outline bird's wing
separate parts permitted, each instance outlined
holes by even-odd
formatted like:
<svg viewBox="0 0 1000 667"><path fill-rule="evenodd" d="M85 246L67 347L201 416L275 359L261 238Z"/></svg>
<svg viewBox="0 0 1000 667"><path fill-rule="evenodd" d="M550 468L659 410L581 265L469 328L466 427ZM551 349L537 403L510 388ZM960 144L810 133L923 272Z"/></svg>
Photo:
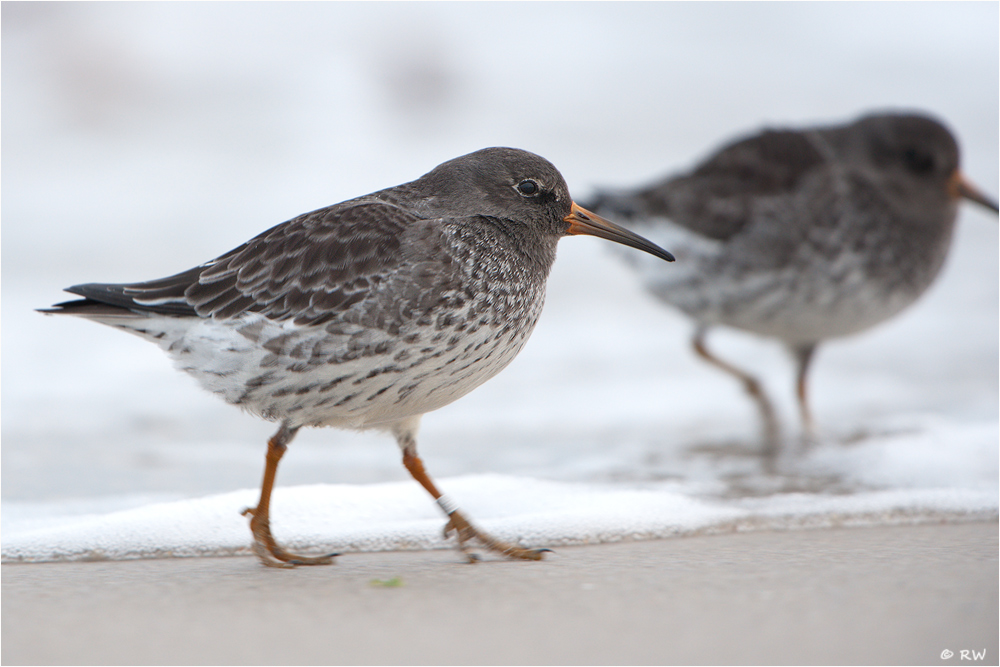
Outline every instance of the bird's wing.
<svg viewBox="0 0 1000 667"><path fill-rule="evenodd" d="M644 220L667 219L709 239L726 240L739 232L751 220L762 197L779 197L792 194L806 175L824 164L824 159L806 133L787 131L767 131L727 146L686 175L666 179L646 188L623 195L608 197L600 205L610 212L617 208L619 215Z"/></svg>
<svg viewBox="0 0 1000 667"><path fill-rule="evenodd" d="M147 282L119 285L93 284L75 286L67 290L97 304L170 315L193 315L223 319L234 317L245 312L257 312L275 320L294 318L297 324L317 324L337 317L377 289L379 285L408 267L402 248L405 227L419 218L410 212L390 204L369 200L334 206L309 213L274 227L213 261L167 278ZM60 304L64 309L84 302Z"/></svg>

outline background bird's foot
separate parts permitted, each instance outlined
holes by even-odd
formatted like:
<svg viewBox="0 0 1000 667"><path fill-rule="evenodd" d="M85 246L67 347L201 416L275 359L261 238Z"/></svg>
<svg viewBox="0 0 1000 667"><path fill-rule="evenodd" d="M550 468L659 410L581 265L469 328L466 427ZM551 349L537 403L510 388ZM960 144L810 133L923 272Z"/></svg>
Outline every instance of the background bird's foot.
<svg viewBox="0 0 1000 667"><path fill-rule="evenodd" d="M271 533L267 514L258 515L255 508L246 508L240 514L251 517L250 524L254 539L252 549L264 566L282 568L291 568L301 565L325 565L333 563L337 553L316 557L306 556L290 553L277 544Z"/></svg>
<svg viewBox="0 0 1000 667"><path fill-rule="evenodd" d="M469 522L458 510L449 513L449 520L444 529L444 535L447 539L452 532L456 533L459 549L472 564L480 560L479 556L469 550L468 542L476 541L488 549L511 559L532 560L542 560L546 552L552 552L548 549L528 549L520 547L501 541L478 529Z"/></svg>
<svg viewBox="0 0 1000 667"><path fill-rule="evenodd" d="M814 428L807 428L800 434L799 441L799 448L800 454L805 454L815 449L821 444L822 440L821 436L816 432Z"/></svg>

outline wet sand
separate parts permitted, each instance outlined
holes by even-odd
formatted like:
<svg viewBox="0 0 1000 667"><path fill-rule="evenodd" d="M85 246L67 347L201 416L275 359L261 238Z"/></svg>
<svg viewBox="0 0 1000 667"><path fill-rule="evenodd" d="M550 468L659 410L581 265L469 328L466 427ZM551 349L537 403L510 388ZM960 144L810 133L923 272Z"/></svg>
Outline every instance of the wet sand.
<svg viewBox="0 0 1000 667"><path fill-rule="evenodd" d="M2 664L673 664L998 664L998 526L982 523L746 533L564 548L541 563L486 562L468 566L452 551L344 554L333 567L268 570L249 557L2 565Z"/></svg>

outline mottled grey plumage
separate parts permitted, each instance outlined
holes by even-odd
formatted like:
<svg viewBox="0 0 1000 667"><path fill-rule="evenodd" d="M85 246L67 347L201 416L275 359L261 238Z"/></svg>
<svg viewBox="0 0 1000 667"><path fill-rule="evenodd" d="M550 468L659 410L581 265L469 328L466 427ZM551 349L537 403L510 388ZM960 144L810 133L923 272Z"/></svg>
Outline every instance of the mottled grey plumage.
<svg viewBox="0 0 1000 667"><path fill-rule="evenodd" d="M811 429L805 379L811 355L820 341L861 331L899 313L922 294L938 274L950 245L959 198L965 197L996 210L996 206L964 181L959 171L959 149L951 133L937 121L911 113L871 115L845 125L793 131L766 131L726 146L688 174L669 178L636 190L602 195L590 206L599 213L625 220L655 241L673 248L679 260L670 272L636 258L634 262L651 293L689 315L699 324L694 343L699 354L740 378L757 399L765 421L766 438L772 446L777 438L777 425L769 402L755 379L709 354L703 340L707 327L725 325L778 339L791 349L798 360L800 408L807 430Z"/></svg>
<svg viewBox="0 0 1000 667"><path fill-rule="evenodd" d="M670 255L649 242L574 205L561 175L550 162L525 151L492 147L446 162L417 180L309 213L274 227L219 258L165 279L129 284L85 284L67 289L85 299L57 304L51 312L78 315L134 333L157 343L203 386L244 409L283 424L270 443L261 501L251 512L256 552L267 565L329 563L329 559L292 556L276 545L267 526L267 504L278 459L301 426L384 428L396 434L408 470L441 502L462 545L472 537L511 557L538 558L542 552L502 544L473 528L434 487L416 455L415 435L420 415L454 401L500 371L515 357L529 336L542 309L546 279L555 257L557 240L568 234L590 234L635 247L671 260Z"/></svg>

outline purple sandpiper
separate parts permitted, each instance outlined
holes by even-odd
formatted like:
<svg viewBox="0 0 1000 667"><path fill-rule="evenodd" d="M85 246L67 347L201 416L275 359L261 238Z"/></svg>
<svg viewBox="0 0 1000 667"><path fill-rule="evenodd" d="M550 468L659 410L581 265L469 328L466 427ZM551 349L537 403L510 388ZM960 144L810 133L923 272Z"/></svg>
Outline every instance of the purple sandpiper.
<svg viewBox="0 0 1000 667"><path fill-rule="evenodd" d="M474 561L467 544L474 541L509 558L539 560L546 550L505 543L476 528L432 482L417 454L416 435L421 415L458 399L502 370L524 346L542 310L546 282L561 236L585 234L615 241L672 262L671 253L573 203L561 173L545 159L519 149L489 148L445 162L417 180L308 213L278 225L216 259L168 278L139 283L78 285L65 290L85 298L61 303L44 312L77 315L133 333L160 345L181 368L230 403L281 425L268 444L260 501L248 510L254 551L265 565L284 567L330 563L335 555L305 556L289 553L274 540L269 525L269 503L277 467L295 433L303 426L387 430L396 437L406 469L434 497L448 518L444 535L455 531L459 548Z"/></svg>
<svg viewBox="0 0 1000 667"><path fill-rule="evenodd" d="M779 445L779 428L772 404L756 378L709 352L705 339L708 328L721 324L779 340L790 350L797 364L797 397L805 438L811 440L814 428L807 396L807 373L817 345L826 339L853 334L887 320L914 302L937 277L949 248L960 198L965 198L997 211L997 204L972 187L959 170L959 148L953 135L940 123L921 114L887 113L866 116L848 124L795 130L767 130L725 146L690 172L632 190L601 193L588 206L602 215L614 217L676 252L678 262L670 271L638 258L630 258L651 294L689 315L697 324L692 343L698 355L739 379L757 404L762 418L766 454L774 455Z"/></svg>

